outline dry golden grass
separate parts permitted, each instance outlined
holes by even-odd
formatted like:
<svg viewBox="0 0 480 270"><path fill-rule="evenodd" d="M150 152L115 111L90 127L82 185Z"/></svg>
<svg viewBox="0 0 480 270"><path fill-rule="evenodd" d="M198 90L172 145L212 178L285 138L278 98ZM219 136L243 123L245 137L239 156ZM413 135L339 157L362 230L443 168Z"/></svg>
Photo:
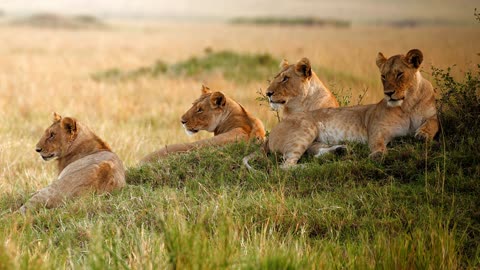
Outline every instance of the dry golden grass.
<svg viewBox="0 0 480 270"><path fill-rule="evenodd" d="M365 82L352 85L348 82L332 81L325 82L335 90L352 87L354 100L360 91L367 87L369 91L363 102L373 102L382 97L375 60L378 50L387 55L407 52L410 48L420 48L425 54L424 70L430 72L429 66L445 67L457 64L460 70L468 69L478 62L480 28L429 28L399 29L364 27L356 27L349 29L286 27L260 27L213 24L155 24L146 26L123 26L107 31L71 31L5 27L0 27L0 54L2 61L0 68L0 138L0 190L4 193L32 191L46 185L56 174L53 162L46 166L34 151L35 144L45 128L50 124L51 112L56 111L63 115L73 116L88 125L110 144L129 167L136 164L141 157L165 144L194 140L212 135L202 134L187 138L179 122L180 117L198 95L201 83L207 83L212 89L221 90L237 100L265 122L268 130L276 122L274 116L265 106L261 107L255 99L257 89L266 89L268 77L264 81L238 85L226 80L219 75L214 75L204 78L169 77L147 78L118 83L96 82L89 77L92 73L115 67L127 70L151 64L158 58L171 63L196 55L201 55L207 46L215 50L227 49L240 52L267 52L280 59L285 58L294 61L304 56L309 57L314 65L349 74L361 78Z"/></svg>

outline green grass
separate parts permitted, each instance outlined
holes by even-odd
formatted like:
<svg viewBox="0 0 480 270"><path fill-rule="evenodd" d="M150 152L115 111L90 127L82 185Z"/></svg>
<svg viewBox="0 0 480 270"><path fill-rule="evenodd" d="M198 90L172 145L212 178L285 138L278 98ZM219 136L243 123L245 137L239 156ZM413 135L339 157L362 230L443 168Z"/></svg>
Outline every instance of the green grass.
<svg viewBox="0 0 480 270"><path fill-rule="evenodd" d="M465 149L447 150L448 162L444 168L444 153L439 144L425 145L411 138L395 141L383 163L375 163L367 158L368 150L364 145L352 144L347 155L340 157L330 155L320 159L306 157L300 161L307 167L285 172L280 170L275 156L260 157L252 162L260 172L252 174L242 167L241 158L249 152L258 150L259 145L240 143L221 148L208 148L192 153L173 156L156 164L129 169L127 173L128 188L110 195L99 196L92 195L57 209L43 210L23 218L19 213L10 213L26 199L26 194L13 194L0 200L3 215L0 235L3 245L0 251L2 262L17 268L47 269L68 267L103 268L198 268L202 269L229 268L255 269L354 268L417 268L446 269L478 267L480 250L479 184L479 160L470 160L471 156L460 155L466 148L480 150L474 145L464 145Z"/></svg>
<svg viewBox="0 0 480 270"><path fill-rule="evenodd" d="M91 75L92 79L99 82L122 82L126 80L135 80L143 77L172 76L176 77L181 76L192 77L200 79L215 73L220 73L224 77L237 83L248 83L254 81L266 81L274 76L280 70L279 65L281 59L273 56L267 53L259 54L240 53L229 51L221 51L215 52L210 49L206 49L206 53L201 56L194 56L187 59L170 65L161 60L158 60L150 66L146 66L131 70L123 70L120 68L113 68L95 73ZM313 67L321 77L333 82L339 81L347 83L365 83L365 80L345 72L335 71L325 67Z"/></svg>
<svg viewBox="0 0 480 270"><path fill-rule="evenodd" d="M480 151L478 123L479 116L479 73L469 72L461 82L452 79L448 70L435 70L436 86L445 93L440 103L443 130L437 141L427 144L408 137L393 141L384 160L378 163L368 159L368 147L361 144L348 144L349 148L345 156L327 155L318 159L306 156L299 161L305 166L287 171L279 170L280 160L274 155L258 157L250 162L258 171L252 174L241 165L243 156L259 149L258 144L238 143L221 148L207 148L186 154L175 155L151 165L129 168L127 172L128 187L109 195L89 195L56 209L42 209L25 217L15 212L34 190L18 190L0 197L0 269L47 269L70 268L105 269L329 269L478 269L480 265ZM470 107L462 106L467 101Z"/></svg>
<svg viewBox="0 0 480 270"><path fill-rule="evenodd" d="M167 75L195 77L199 78L219 71L226 79L232 80L238 83L244 83L252 81L266 80L278 71L279 60L275 59L269 54L244 54L227 51L212 52L208 49L205 55L198 57L192 57L183 61L169 65L164 62L159 60L151 66L142 67L129 71L123 71L119 68L115 68L100 72L91 75L92 79L99 81L119 81L133 79L148 76L155 77L161 75Z"/></svg>

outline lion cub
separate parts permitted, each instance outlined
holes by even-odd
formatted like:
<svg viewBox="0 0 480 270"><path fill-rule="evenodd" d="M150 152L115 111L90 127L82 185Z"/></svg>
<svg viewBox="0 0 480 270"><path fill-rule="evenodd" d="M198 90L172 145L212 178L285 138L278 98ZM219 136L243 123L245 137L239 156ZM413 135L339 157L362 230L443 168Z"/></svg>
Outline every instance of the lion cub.
<svg viewBox="0 0 480 270"><path fill-rule="evenodd" d="M417 138L429 140L433 139L438 130L438 123L434 89L429 81L422 77L419 68L423 60L423 53L417 49L412 49L405 55L396 55L387 59L381 52L377 55L376 63L380 71L384 92L384 98L376 104L354 106L350 107L327 108L306 112L298 112L290 115L273 128L265 145L266 151L275 151L283 154L284 161L282 167L286 168L296 165L299 159L307 149L311 151L311 145L337 144L343 141L354 141L368 143L371 152L370 157L377 159L382 157L387 152L386 145L396 137L414 134ZM318 156L331 151L336 147L318 147L316 155ZM244 164L250 168L247 156L244 160Z"/></svg>
<svg viewBox="0 0 480 270"><path fill-rule="evenodd" d="M247 111L244 107L234 100L226 96L221 92L211 92L208 87L202 86L200 98L194 101L192 106L181 118L181 122L187 134L192 135L201 130L205 130L214 133L214 137L190 143L185 143L168 145L148 155L142 159L141 163L146 163L155 161L174 153L185 152L207 146L217 146L241 140L248 140L254 138L263 141L265 137L265 130L262 122Z"/></svg>
<svg viewBox="0 0 480 270"><path fill-rule="evenodd" d="M36 150L45 161L57 158L59 175L50 185L36 192L20 209L23 214L28 209L33 209L43 206L50 208L60 206L65 200L79 196L89 191L104 192L110 192L125 186L125 180L124 167L122 162L116 154L111 151L110 147L88 128L74 119L69 117L62 117L56 113L53 114L53 124L47 128L42 137L36 146Z"/></svg>

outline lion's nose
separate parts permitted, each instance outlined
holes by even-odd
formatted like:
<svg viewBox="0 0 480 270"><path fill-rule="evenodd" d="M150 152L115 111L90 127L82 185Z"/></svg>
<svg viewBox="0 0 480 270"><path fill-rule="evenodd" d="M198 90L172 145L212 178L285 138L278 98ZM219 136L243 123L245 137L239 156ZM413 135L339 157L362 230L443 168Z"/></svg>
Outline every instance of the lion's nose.
<svg viewBox="0 0 480 270"><path fill-rule="evenodd" d="M268 91L270 92L266 92L267 97L271 97L273 94L273 92Z"/></svg>
<svg viewBox="0 0 480 270"><path fill-rule="evenodd" d="M37 152L41 152L42 150L42 148L36 147L35 151Z"/></svg>
<svg viewBox="0 0 480 270"><path fill-rule="evenodd" d="M181 118L181 122L183 125L187 123L187 121L186 121L182 119Z"/></svg>
<svg viewBox="0 0 480 270"><path fill-rule="evenodd" d="M390 97L396 92L394 91L388 91L390 92L385 92L385 96L386 95Z"/></svg>

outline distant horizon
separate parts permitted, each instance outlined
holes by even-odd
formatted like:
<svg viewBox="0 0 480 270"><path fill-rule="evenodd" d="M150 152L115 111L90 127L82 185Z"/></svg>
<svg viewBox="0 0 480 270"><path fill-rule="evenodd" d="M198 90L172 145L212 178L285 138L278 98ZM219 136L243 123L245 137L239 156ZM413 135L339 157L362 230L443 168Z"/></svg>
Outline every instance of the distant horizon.
<svg viewBox="0 0 480 270"><path fill-rule="evenodd" d="M153 19L200 20L223 20L238 17L312 17L348 20L354 22L367 22L401 20L408 19L430 21L473 22L473 13L478 1L472 0L461 0L453 2L446 0L427 0L423 1L405 0L399 8L397 2L393 1L357 0L339 0L335 1L319 0L268 0L258 1L254 0L232 1L210 0L201 1L187 0L178 0L174 2L161 0L141 0L137 1L117 0L75 0L53 1L4 0L0 4L0 9L8 16L25 16L38 13L50 13L70 15L77 15L81 14L90 15L102 18Z"/></svg>

